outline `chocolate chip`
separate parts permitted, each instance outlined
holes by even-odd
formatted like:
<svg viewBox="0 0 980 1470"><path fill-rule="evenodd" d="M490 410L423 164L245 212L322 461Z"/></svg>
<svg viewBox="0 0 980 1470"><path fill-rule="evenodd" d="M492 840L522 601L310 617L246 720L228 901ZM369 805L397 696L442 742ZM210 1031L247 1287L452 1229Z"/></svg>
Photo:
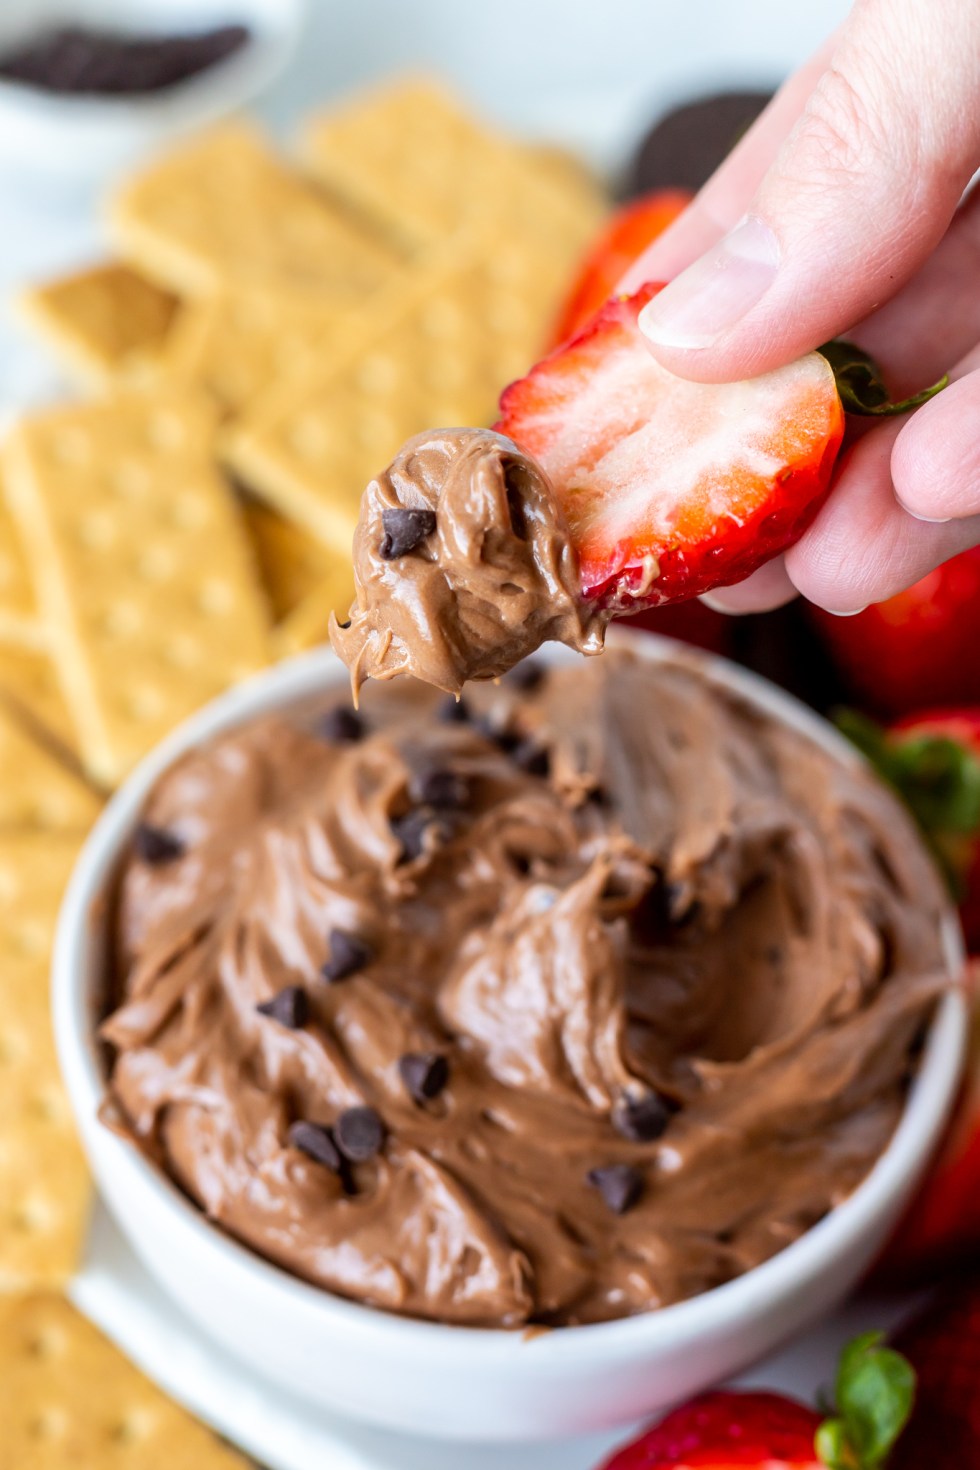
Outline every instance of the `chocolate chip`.
<svg viewBox="0 0 980 1470"><path fill-rule="evenodd" d="M745 92L717 94L698 99L673 110L660 119L643 142L633 165L627 192L629 197L662 188L683 188L695 193L704 184L770 99L770 93Z"/></svg>
<svg viewBox="0 0 980 1470"><path fill-rule="evenodd" d="M338 928L332 928L329 933L329 957L320 970L321 977L329 983L341 982L362 969L370 962L373 956L372 951L368 944L356 935Z"/></svg>
<svg viewBox="0 0 980 1470"><path fill-rule="evenodd" d="M290 1145L335 1173L340 1174L344 1167L344 1161L330 1130L325 1126L305 1121L297 1121L290 1126L287 1137Z"/></svg>
<svg viewBox="0 0 980 1470"><path fill-rule="evenodd" d="M382 511L383 538L380 547L380 556L386 560L396 559L413 551L436 529L436 512L426 508L393 507Z"/></svg>
<svg viewBox="0 0 980 1470"><path fill-rule="evenodd" d="M643 1180L638 1170L627 1164L613 1164L594 1168L587 1175L588 1183L599 1191L607 1207L617 1215L624 1214L638 1202L643 1190Z"/></svg>
<svg viewBox="0 0 980 1470"><path fill-rule="evenodd" d="M528 692L539 687L545 679L547 670L540 661L532 658L525 658L512 669L507 677L507 684L511 687L522 692Z"/></svg>
<svg viewBox="0 0 980 1470"><path fill-rule="evenodd" d="M634 1142L651 1142L661 1137L668 1125L674 1109L657 1093L653 1090L638 1096L624 1095L616 1104L612 1113L613 1125L622 1136Z"/></svg>
<svg viewBox="0 0 980 1470"><path fill-rule="evenodd" d="M430 768L415 773L410 780L409 789L412 798L423 805L445 810L459 810L467 805L471 795L469 784L464 776L450 769L442 768Z"/></svg>
<svg viewBox="0 0 980 1470"><path fill-rule="evenodd" d="M469 707L464 699L450 695L440 703L437 713L438 720L442 723L464 723L469 721L471 713Z"/></svg>
<svg viewBox="0 0 980 1470"><path fill-rule="evenodd" d="M352 624L352 620L349 618L345 620L338 623L339 629L346 630L350 628Z"/></svg>
<svg viewBox="0 0 980 1470"><path fill-rule="evenodd" d="M304 989L298 986L289 986L284 988L268 1000L257 1005L258 1012L275 1020L286 1028L296 1030L301 1029L307 1024L309 1017L309 1004L308 997Z"/></svg>
<svg viewBox="0 0 980 1470"><path fill-rule="evenodd" d="M352 1162L364 1162L376 1156L382 1149L385 1138L385 1126L379 1114L370 1106L358 1106L346 1110L339 1118L334 1126L333 1135L337 1147L345 1158Z"/></svg>
<svg viewBox="0 0 980 1470"><path fill-rule="evenodd" d="M332 743L355 743L361 740L366 732L365 722L359 714L346 706L340 705L329 710L318 720L316 728L318 734L324 739Z"/></svg>
<svg viewBox="0 0 980 1470"><path fill-rule="evenodd" d="M529 738L521 741L513 750L512 757L516 764L531 775L545 777L549 774L550 766L550 754L547 748L538 744L535 740Z"/></svg>
<svg viewBox="0 0 980 1470"><path fill-rule="evenodd" d="M473 722L474 729L485 738L490 741L505 754L512 754L522 743L523 737L508 729L489 716L481 716Z"/></svg>
<svg viewBox="0 0 980 1470"><path fill-rule="evenodd" d="M184 845L179 838L165 829L143 822L137 829L134 840L134 848L138 858L151 866L160 866L179 859L185 851Z"/></svg>
<svg viewBox="0 0 980 1470"><path fill-rule="evenodd" d="M438 1053L410 1054L402 1055L398 1063L399 1074L410 1097L420 1105L438 1096L447 1084L449 1076L449 1065L446 1057Z"/></svg>
<svg viewBox="0 0 980 1470"><path fill-rule="evenodd" d="M431 847L447 840L451 833L448 823L429 808L419 807L401 816L392 818L390 824L392 832L401 845L403 860L410 861L420 856Z"/></svg>

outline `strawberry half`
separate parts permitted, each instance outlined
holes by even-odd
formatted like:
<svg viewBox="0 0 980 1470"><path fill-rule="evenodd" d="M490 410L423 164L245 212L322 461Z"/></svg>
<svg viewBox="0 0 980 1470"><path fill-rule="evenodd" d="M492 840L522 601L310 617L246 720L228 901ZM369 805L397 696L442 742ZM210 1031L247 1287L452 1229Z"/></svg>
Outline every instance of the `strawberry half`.
<svg viewBox="0 0 980 1470"><path fill-rule="evenodd" d="M907 1361L897 1352L882 1345L880 1334L870 1333L857 1338L843 1350L835 1386L835 1411L830 1419L793 1400L765 1392L716 1392L703 1395L673 1412L611 1458L602 1470L751 1470L861 1470L883 1470L909 1416L914 1396L914 1374Z"/></svg>
<svg viewBox="0 0 980 1470"><path fill-rule="evenodd" d="M746 383L707 385L680 379L656 363L636 323L641 309L662 287L648 284L633 296L612 299L580 334L504 390L497 428L540 462L555 487L578 552L584 596L620 613L685 599L742 579L794 541L809 524L827 492L845 421L832 366L817 352Z"/></svg>

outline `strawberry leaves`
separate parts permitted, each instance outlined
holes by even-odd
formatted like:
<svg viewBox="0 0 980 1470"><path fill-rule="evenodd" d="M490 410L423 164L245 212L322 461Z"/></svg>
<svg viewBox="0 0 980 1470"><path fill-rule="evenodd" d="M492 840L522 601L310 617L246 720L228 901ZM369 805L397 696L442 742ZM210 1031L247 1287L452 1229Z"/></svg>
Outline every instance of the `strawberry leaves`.
<svg viewBox="0 0 980 1470"><path fill-rule="evenodd" d="M858 1337L845 1348L840 1361L835 1388L836 1415L823 1423L816 1433L815 1448L821 1461L831 1470L882 1470L911 1413L915 1392L915 1374L907 1360L895 1351L882 1345L882 1333L871 1332Z"/></svg>
<svg viewBox="0 0 980 1470"><path fill-rule="evenodd" d="M877 364L868 354L851 342L836 338L817 349L832 367L839 396L846 413L863 416L895 416L911 411L927 401L947 386L950 378L946 374L936 383L914 395L896 402L891 402Z"/></svg>
<svg viewBox="0 0 980 1470"><path fill-rule="evenodd" d="M949 734L933 730L888 733L867 717L852 710L842 710L835 717L839 729L858 747L879 773L899 794L911 811L944 872L955 897L959 899L964 870L968 864L970 843L980 832L980 757L973 748Z"/></svg>

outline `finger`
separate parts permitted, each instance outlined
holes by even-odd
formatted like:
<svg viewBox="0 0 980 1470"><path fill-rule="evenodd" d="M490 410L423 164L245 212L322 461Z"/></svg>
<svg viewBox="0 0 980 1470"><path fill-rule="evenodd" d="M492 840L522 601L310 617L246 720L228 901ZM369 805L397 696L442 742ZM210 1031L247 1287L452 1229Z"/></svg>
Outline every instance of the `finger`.
<svg viewBox="0 0 980 1470"><path fill-rule="evenodd" d="M798 594L786 571L783 556L777 556L741 582L728 587L717 588L709 594L702 595L701 601L715 611L732 615L739 615L770 610L794 599Z"/></svg>
<svg viewBox="0 0 980 1470"><path fill-rule="evenodd" d="M742 216L791 129L802 112L810 94L833 53L833 38L803 67L788 79L678 220L665 231L639 258L619 283L622 291L633 292L646 282L671 280L728 230Z"/></svg>
<svg viewBox="0 0 980 1470"><path fill-rule="evenodd" d="M952 0L867 0L852 13L833 58L740 223L646 306L640 320L657 358L674 371L704 381L726 381L759 374L799 355L861 320L910 279L942 238L980 157L980 6Z"/></svg>
<svg viewBox="0 0 980 1470"><path fill-rule="evenodd" d="M935 381L980 338L980 188L975 188L956 216L948 232L921 269L897 295L846 335L870 353L883 369L888 386L896 398L901 398Z"/></svg>
<svg viewBox="0 0 980 1470"><path fill-rule="evenodd" d="M845 455L834 491L805 535L785 553L786 570L794 586L809 600L832 612L854 612L873 602L880 602L913 584L934 567L980 541L980 515L939 524L928 524L909 516L895 497L890 470L892 451L903 425L894 420L877 426Z"/></svg>
<svg viewBox="0 0 980 1470"><path fill-rule="evenodd" d="M980 515L980 347L957 370L956 380L935 398L929 401L902 425L891 456L891 474L897 500L912 516L937 522Z"/></svg>

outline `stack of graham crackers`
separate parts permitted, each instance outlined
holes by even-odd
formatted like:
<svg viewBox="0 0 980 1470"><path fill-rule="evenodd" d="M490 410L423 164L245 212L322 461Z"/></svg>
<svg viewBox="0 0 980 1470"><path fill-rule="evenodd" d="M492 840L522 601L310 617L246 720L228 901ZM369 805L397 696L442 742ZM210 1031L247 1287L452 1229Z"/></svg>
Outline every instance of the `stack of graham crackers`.
<svg viewBox="0 0 980 1470"><path fill-rule="evenodd" d="M74 857L105 796L173 725L221 689L273 659L323 640L328 614L351 599L350 545L361 489L409 435L431 425L491 423L500 389L540 355L578 256L597 228L605 203L594 181L565 156L516 144L483 126L436 86L417 80L396 83L308 120L293 159L280 156L249 121L230 122L153 162L107 201L112 260L24 293L22 311L81 390L78 400L21 420L3 443L0 464L0 1275L0 1468L192 1463L206 1470L243 1463L165 1399L79 1317L59 1294L80 1260L89 1200L89 1182L60 1082L48 1014L48 967L57 906Z"/></svg>

